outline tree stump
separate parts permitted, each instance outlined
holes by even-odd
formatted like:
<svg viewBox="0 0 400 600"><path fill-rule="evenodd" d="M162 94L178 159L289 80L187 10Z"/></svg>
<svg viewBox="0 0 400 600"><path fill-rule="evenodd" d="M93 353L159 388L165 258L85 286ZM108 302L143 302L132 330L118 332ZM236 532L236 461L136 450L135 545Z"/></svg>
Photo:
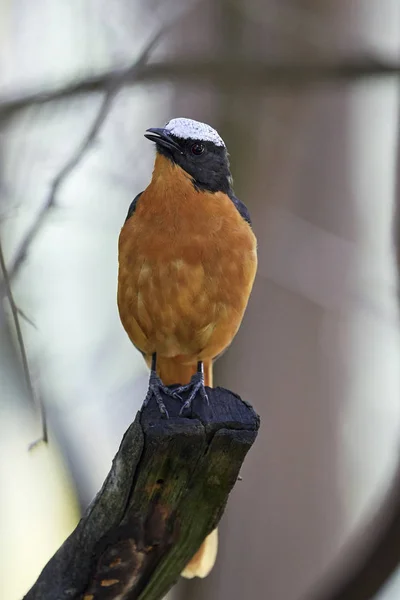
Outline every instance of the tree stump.
<svg viewBox="0 0 400 600"><path fill-rule="evenodd" d="M154 400L137 414L136 418L125 434L103 486L74 531L44 568L37 581L27 594L24 600L161 600L178 578L180 573L221 518L229 494L237 480L242 463L257 434L259 418L252 408L235 394L222 388L207 388L209 406L200 397L196 398L185 416L179 416L181 402L163 394L163 399L170 415L169 419L162 417Z"/></svg>

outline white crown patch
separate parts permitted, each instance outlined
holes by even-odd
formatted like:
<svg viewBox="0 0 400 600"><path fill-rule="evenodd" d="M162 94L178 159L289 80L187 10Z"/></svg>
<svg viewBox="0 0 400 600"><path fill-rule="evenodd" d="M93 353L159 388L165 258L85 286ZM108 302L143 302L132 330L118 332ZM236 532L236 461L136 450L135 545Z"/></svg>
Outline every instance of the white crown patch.
<svg viewBox="0 0 400 600"><path fill-rule="evenodd" d="M225 143L219 135L217 131L207 124L186 118L175 118L166 123L165 128L170 134L183 139L191 139L214 143L215 145L225 147Z"/></svg>

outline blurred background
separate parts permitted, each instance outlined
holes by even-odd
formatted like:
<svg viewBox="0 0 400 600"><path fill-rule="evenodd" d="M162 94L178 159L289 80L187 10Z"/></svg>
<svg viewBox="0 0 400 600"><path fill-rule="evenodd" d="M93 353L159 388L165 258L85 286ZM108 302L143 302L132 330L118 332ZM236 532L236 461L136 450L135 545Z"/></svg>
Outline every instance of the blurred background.
<svg viewBox="0 0 400 600"><path fill-rule="evenodd" d="M169 595L169 600L267 598L273 600L305 600L319 585L341 575L372 539L370 522L389 492L398 466L400 431L400 360L396 252L393 238L396 206L400 49L400 0L115 0L0 0L0 239L15 304L10 303L4 267L0 281L0 599L17 600L28 590L49 558L75 526L80 515L101 486L123 434L143 401L148 381L147 368L121 327L116 306L117 238L131 201L149 182L155 150L143 137L145 128L162 126L170 118L182 116L208 122L220 132L230 151L236 194L249 206L259 244L259 271L247 313L233 345L215 366L215 382L241 394L261 415L262 425L257 442L247 458L221 524L220 549L214 572L206 580L181 581ZM28 445L41 435L38 402L45 402L51 445L28 452ZM400 597L400 576L395 574L375 598L393 600ZM35 398L27 386L15 322L17 312Z"/></svg>

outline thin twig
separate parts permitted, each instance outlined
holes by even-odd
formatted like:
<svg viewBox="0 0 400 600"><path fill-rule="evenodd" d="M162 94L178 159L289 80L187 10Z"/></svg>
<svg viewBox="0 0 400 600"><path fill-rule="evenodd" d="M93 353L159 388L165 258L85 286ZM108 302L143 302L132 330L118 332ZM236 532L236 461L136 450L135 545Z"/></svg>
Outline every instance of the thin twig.
<svg viewBox="0 0 400 600"><path fill-rule="evenodd" d="M24 376L28 392L33 405L36 407L38 405L41 418L42 428L42 436L41 440L47 443L48 439L47 425L44 405L41 397L37 398L35 392L30 372L27 354L19 319L19 310L15 302L12 291L9 274L6 265L0 238L0 267L5 290L5 294L8 300L10 307L17 337L18 344L20 351Z"/></svg>
<svg viewBox="0 0 400 600"><path fill-rule="evenodd" d="M43 104L84 94L104 91L116 87L120 88L146 82L176 80L181 81L230 82L238 86L247 85L257 88L269 86L291 86L322 83L347 82L364 78L392 76L400 76L400 64L369 56L350 56L339 61L304 63L261 61L250 59L226 60L196 60L184 62L154 62L141 66L140 71L131 68L113 68L102 73L71 82L57 89L53 89L0 98L0 118L8 117L17 111L31 106Z"/></svg>
<svg viewBox="0 0 400 600"><path fill-rule="evenodd" d="M46 200L17 250L16 254L13 259L9 272L11 280L15 276L23 263L27 254L28 249L39 231L46 217L49 210L54 207L57 193L67 177L79 163L93 142L103 123L108 114L114 96L114 92L106 92L96 117L85 138L79 147L57 175L51 186L49 195Z"/></svg>
<svg viewBox="0 0 400 600"><path fill-rule="evenodd" d="M58 191L66 179L81 161L96 138L109 113L116 95L122 86L122 82L119 77L114 77L113 82L108 82L106 90L96 116L84 139L64 166L55 178L51 186L49 195L20 245L14 257L9 271L9 275L11 279L15 276L23 263L27 254L28 249L39 231L46 217L49 210L54 207ZM164 31L164 29L154 37L129 69L129 73L130 77L135 77L146 62L151 51Z"/></svg>
<svg viewBox="0 0 400 600"><path fill-rule="evenodd" d="M23 310L19 307L17 307L17 311L20 317L33 327L33 328L37 329L37 327L33 320L29 318Z"/></svg>

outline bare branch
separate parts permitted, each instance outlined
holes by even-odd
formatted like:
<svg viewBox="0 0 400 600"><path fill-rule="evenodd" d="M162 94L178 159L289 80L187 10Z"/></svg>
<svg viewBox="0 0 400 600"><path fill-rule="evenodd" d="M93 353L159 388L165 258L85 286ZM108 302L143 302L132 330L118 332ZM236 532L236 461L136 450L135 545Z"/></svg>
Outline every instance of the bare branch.
<svg viewBox="0 0 400 600"><path fill-rule="evenodd" d="M188 62L150 63L141 73L141 82L169 80L212 83L216 85L233 85L239 88L288 87L320 84L325 83L341 83L350 82L363 78L400 75L400 64L393 64L373 57L360 56L347 58L337 62L319 62L299 63L262 61L244 58L215 60L211 59Z"/></svg>
<svg viewBox="0 0 400 600"><path fill-rule="evenodd" d="M141 63L134 68L115 68L96 75L71 82L57 89L28 93L18 96L0 98L0 118L9 117L15 112L30 106L42 104L83 94L105 91L146 82L175 80L191 82L195 81L212 82L219 84L233 83L239 87L244 85L257 88L269 86L294 86L307 84L312 85L323 83L350 82L363 78L394 76L400 76L400 64L390 62L369 56L353 56L334 62L293 63L287 62L262 62L251 59L225 60L203 59L186 62L155 62L148 64Z"/></svg>
<svg viewBox="0 0 400 600"><path fill-rule="evenodd" d="M35 393L30 375L26 351L19 319L18 309L14 299L11 287L10 280L5 261L1 240L0 238L0 265L7 298L9 303L15 327L18 342L21 354L22 363L27 387L28 391L33 403L35 403Z"/></svg>
<svg viewBox="0 0 400 600"><path fill-rule="evenodd" d="M49 210L54 207L58 191L67 178L76 167L82 160L96 138L110 111L113 101L121 86L121 81L117 76L105 86L104 96L95 118L85 137L77 149L55 178L51 186L49 195L39 212L35 220L26 234L15 255L9 271L9 275L11 279L15 276L25 259L28 250L32 242L38 233L46 217ZM135 62L127 71L130 77L134 78L146 62L151 51L164 32L164 27L163 30L159 31L145 48L139 57Z"/></svg>
<svg viewBox="0 0 400 600"><path fill-rule="evenodd" d="M17 251L10 268L10 278L14 277L25 260L28 250L32 242L38 233L43 223L47 216L48 211L55 205L56 196L61 186L69 175L80 162L96 137L109 112L115 94L110 91L105 94L95 119L82 143L58 174L54 180L51 186L49 195L25 236Z"/></svg>
<svg viewBox="0 0 400 600"><path fill-rule="evenodd" d="M34 328L37 329L37 327L33 320L29 318L23 310L19 307L17 307L17 311L19 316Z"/></svg>
<svg viewBox="0 0 400 600"><path fill-rule="evenodd" d="M6 296L10 306L21 356L23 370L27 388L32 404L36 407L38 404L42 423L42 440L47 442L47 427L44 406L41 398L36 398L35 390L33 385L29 367L28 359L19 319L19 310L15 302L12 291L9 274L6 265L2 246L0 238L0 267Z"/></svg>

